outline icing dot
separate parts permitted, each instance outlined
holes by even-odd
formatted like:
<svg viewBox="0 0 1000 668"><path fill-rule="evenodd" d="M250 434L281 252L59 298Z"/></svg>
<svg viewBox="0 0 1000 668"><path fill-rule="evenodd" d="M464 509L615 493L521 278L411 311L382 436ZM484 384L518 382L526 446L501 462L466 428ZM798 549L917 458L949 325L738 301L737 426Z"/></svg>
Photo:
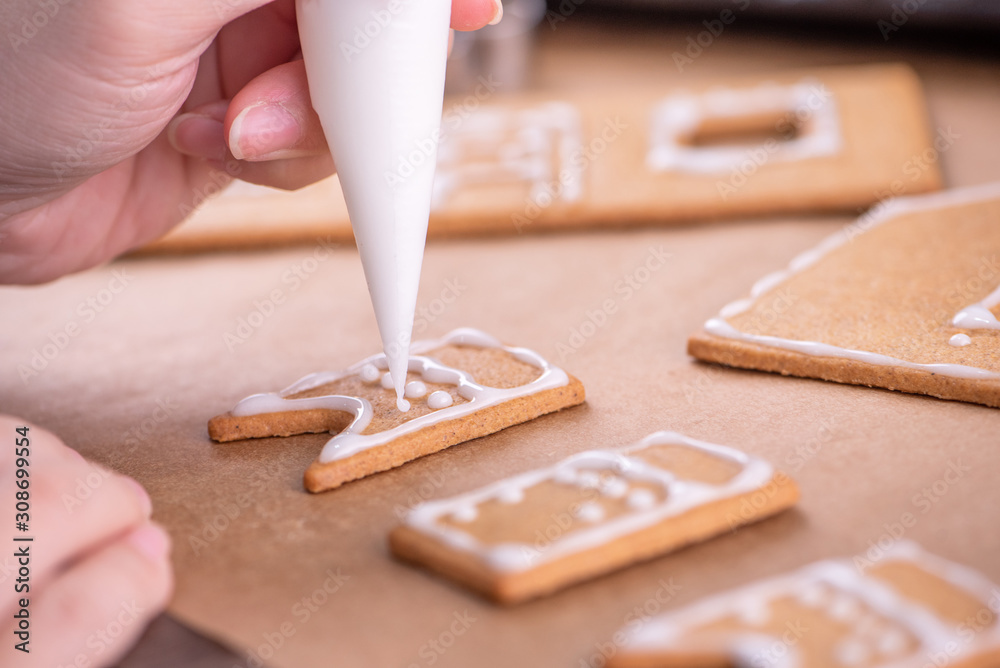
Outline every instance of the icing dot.
<svg viewBox="0 0 1000 668"><path fill-rule="evenodd" d="M407 400L401 398L397 398L397 409L402 412L409 412L411 405Z"/></svg>
<svg viewBox="0 0 1000 668"><path fill-rule="evenodd" d="M427 386L422 381L411 381L405 385L404 396L408 398L418 398L427 394Z"/></svg>
<svg viewBox="0 0 1000 668"><path fill-rule="evenodd" d="M595 502L587 502L580 505L574 514L578 518L583 521L591 523L595 523L604 519L605 513L603 506Z"/></svg>
<svg viewBox="0 0 1000 668"><path fill-rule="evenodd" d="M812 608L818 608L826 603L826 592L825 588L817 584L813 584L800 591L797 596L797 600L805 606Z"/></svg>
<svg viewBox="0 0 1000 668"><path fill-rule="evenodd" d="M598 488L600 484L600 477L595 471L583 471L578 474L577 479L578 484L584 488L593 489Z"/></svg>
<svg viewBox="0 0 1000 668"><path fill-rule="evenodd" d="M439 390L434 392L428 397L427 402L428 406L432 409L441 409L453 405L453 397L447 392Z"/></svg>
<svg viewBox="0 0 1000 668"><path fill-rule="evenodd" d="M853 621L858 615L860 611L858 603L854 599L847 595L840 595L835 598L827 608L827 612L831 618L840 621Z"/></svg>
<svg viewBox="0 0 1000 668"><path fill-rule="evenodd" d="M879 652L886 655L895 655L900 653L907 648L907 638L905 634L897 629L890 629L881 634L876 641L876 646Z"/></svg>
<svg viewBox="0 0 1000 668"><path fill-rule="evenodd" d="M959 333L952 336L949 340L949 345L957 347L962 347L971 344L971 339L968 335L963 333Z"/></svg>
<svg viewBox="0 0 1000 668"><path fill-rule="evenodd" d="M386 389L393 389L394 387L393 381L390 373L387 372L382 375L381 382L381 386Z"/></svg>
<svg viewBox="0 0 1000 668"><path fill-rule="evenodd" d="M378 369L374 365L369 363L362 366L359 372L359 375L362 380L367 383L373 383L379 380L380 374Z"/></svg>
<svg viewBox="0 0 1000 668"><path fill-rule="evenodd" d="M836 646L835 651L835 656L838 662L843 665L850 666L858 665L867 662L870 656L870 652L864 643L856 639L848 638Z"/></svg>
<svg viewBox="0 0 1000 668"><path fill-rule="evenodd" d="M451 515L453 520L458 522L467 523L475 520L478 516L477 508L473 505L468 505L460 507L451 513Z"/></svg>
<svg viewBox="0 0 1000 668"><path fill-rule="evenodd" d="M657 500L655 494L651 491L647 489L637 489L628 494L627 501L627 505L634 510L647 510L653 507Z"/></svg>
<svg viewBox="0 0 1000 668"><path fill-rule="evenodd" d="M496 498L502 503L507 504L516 504L521 502L524 498L524 493L522 488L510 486L502 489Z"/></svg>
<svg viewBox="0 0 1000 668"><path fill-rule="evenodd" d="M600 489L600 493L611 498L622 498L628 493L629 487L628 483L624 480L616 476L612 476L602 481Z"/></svg>

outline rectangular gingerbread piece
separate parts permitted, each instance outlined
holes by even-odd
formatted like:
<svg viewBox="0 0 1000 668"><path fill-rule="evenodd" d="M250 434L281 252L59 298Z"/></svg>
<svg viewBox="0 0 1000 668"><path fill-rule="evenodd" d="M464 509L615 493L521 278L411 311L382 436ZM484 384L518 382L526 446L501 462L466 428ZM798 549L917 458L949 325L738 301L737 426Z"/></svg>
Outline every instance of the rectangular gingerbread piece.
<svg viewBox="0 0 1000 668"><path fill-rule="evenodd" d="M601 450L578 453L551 467L522 474L452 498L423 503L412 510L402 524L390 533L390 546L395 556L428 568L469 587L498 602L508 604L548 594L566 586L675 549L774 514L796 503L799 495L796 483L764 461L733 449L701 442L670 432L658 432L624 450Z"/></svg>
<svg viewBox="0 0 1000 668"><path fill-rule="evenodd" d="M785 668L920 668L944 666L959 668L991 668L1000 662L1000 588L973 570L932 555L910 541L901 541L877 555L814 563L795 572L764 580L696 602L646 621L641 627L622 629L613 635L617 651L608 664L610 668L684 668L692 666L781 666Z"/></svg>
<svg viewBox="0 0 1000 668"><path fill-rule="evenodd" d="M674 223L790 212L854 211L889 193L917 193L941 188L938 161L926 157L948 147L953 138L945 135L932 136L920 83L912 69L899 63L786 72L706 82L680 89L660 85L562 95L513 95L469 110L462 100L445 103L429 230L430 238L491 234L510 234L584 227ZM237 183L220 198L210 197L190 220L150 248L180 251L327 240L352 243L353 237L338 180L334 177L294 193ZM407 165L426 157L417 151L399 158L399 176L405 176Z"/></svg>
<svg viewBox="0 0 1000 668"><path fill-rule="evenodd" d="M304 486L311 492L322 492L368 475L402 465L408 461L584 401L583 384L530 349L506 346L484 332L462 327L437 340L414 342L411 349L405 395L412 405L407 413L398 410L384 354L374 355L341 372L316 373L302 379L281 392L248 396L229 412L212 418L208 426L210 437L219 442L330 431L335 434L305 473Z"/></svg>
<svg viewBox="0 0 1000 668"><path fill-rule="evenodd" d="M928 195L890 200L790 263L789 268L763 278L753 287L750 298L731 303L688 340L689 353L700 360L732 366L924 394L1000 407L1000 213L1000 183Z"/></svg>

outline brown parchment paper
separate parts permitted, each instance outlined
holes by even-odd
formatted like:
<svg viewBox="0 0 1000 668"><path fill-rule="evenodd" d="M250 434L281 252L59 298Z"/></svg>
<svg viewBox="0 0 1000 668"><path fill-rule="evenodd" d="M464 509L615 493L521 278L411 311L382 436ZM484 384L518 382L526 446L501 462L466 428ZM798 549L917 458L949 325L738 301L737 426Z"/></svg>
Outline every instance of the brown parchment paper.
<svg viewBox="0 0 1000 668"><path fill-rule="evenodd" d="M87 456L139 479L152 493L156 517L173 536L177 588L170 612L234 649L245 666L409 666L598 666L616 630L626 622L819 559L861 553L893 538L905 513L916 519L903 535L1000 581L1000 410L924 397L696 364L684 354L686 336L753 283L846 222L846 218L766 220L686 228L444 242L428 245L419 303L418 337L469 324L547 355L586 383L588 402L314 497L302 491L301 474L325 441L323 435L215 445L207 439L205 421L249 393L279 389L310 371L340 368L378 350L375 325L355 250L326 243L271 252L127 260L37 288L0 288L4 335L0 358L0 409L48 427ZM592 448L627 444L657 429L671 429L768 458L794 476L804 492L799 508L751 527L512 609L503 609L389 557L385 537L401 509L422 499L457 493ZM1000 91L994 66L962 57L936 59L913 56L928 86L935 125L950 127L961 136L942 158L950 183L965 185L1000 179L994 148L1000 138ZM540 85L585 85L589 76L676 75L668 55L688 34L680 29L634 32L610 71L592 45L599 27L583 22L548 36ZM855 62L890 52L773 45L735 30L695 63L710 69ZM37 374L22 380L18 372L72 321L80 330ZM105 292L116 271L125 289Z"/></svg>

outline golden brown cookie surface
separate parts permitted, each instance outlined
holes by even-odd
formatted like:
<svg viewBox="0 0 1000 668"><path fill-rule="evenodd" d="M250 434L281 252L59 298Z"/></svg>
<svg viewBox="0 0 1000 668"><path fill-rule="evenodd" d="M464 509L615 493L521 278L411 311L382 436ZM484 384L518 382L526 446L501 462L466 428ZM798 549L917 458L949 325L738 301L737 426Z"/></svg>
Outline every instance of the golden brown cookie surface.
<svg viewBox="0 0 1000 668"><path fill-rule="evenodd" d="M924 552L914 543L902 540L872 561L860 556L852 560L818 562L793 573L754 583L695 603L651 619L640 628L618 631L621 647L608 664L614 668L745 665L808 668L961 666L968 668L993 665L1000 652L1000 589L977 573Z"/></svg>
<svg viewBox="0 0 1000 668"><path fill-rule="evenodd" d="M454 445L584 401L584 389L580 382L532 351L503 345L485 333L466 328L454 331L439 340L413 343L405 393L412 407L406 412L398 411L383 355L373 356L343 371L311 374L281 392L249 396L228 413L217 416L209 422L209 435L217 441L331 431L336 433L304 475L307 490L319 492Z"/></svg>
<svg viewBox="0 0 1000 668"><path fill-rule="evenodd" d="M788 269L763 278L754 288L750 298L730 304L689 340L689 353L702 360L735 366L931 395L1000 407L1000 254L1000 183L897 200L882 205L818 246L793 260Z"/></svg>
<svg viewBox="0 0 1000 668"><path fill-rule="evenodd" d="M403 525L391 532L390 543L394 555L450 577L502 603L512 603L550 593L569 585L763 518L793 505L799 496L795 483L766 462L732 449L700 442L669 432L658 432L625 450L602 450L579 453L552 467L526 473L450 499L428 502L412 510Z"/></svg>

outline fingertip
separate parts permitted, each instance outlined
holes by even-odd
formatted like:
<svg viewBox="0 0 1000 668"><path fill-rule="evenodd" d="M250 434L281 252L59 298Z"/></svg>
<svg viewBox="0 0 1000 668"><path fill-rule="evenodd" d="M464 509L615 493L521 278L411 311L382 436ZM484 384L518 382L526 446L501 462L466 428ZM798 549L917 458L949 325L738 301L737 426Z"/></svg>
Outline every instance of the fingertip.
<svg viewBox="0 0 1000 668"><path fill-rule="evenodd" d="M165 530L157 524L148 523L133 530L126 538L128 544L146 559L155 564L162 563L169 554L171 549L171 539Z"/></svg>
<svg viewBox="0 0 1000 668"><path fill-rule="evenodd" d="M476 30L487 25L496 25L502 19L503 13L502 0L464 0L454 2L452 8L451 27L457 30L464 31Z"/></svg>
<svg viewBox="0 0 1000 668"><path fill-rule="evenodd" d="M144 512L145 517L149 517L152 512L152 503L150 498L144 487L134 479L128 476L124 476L125 483L130 487L137 497Z"/></svg>

